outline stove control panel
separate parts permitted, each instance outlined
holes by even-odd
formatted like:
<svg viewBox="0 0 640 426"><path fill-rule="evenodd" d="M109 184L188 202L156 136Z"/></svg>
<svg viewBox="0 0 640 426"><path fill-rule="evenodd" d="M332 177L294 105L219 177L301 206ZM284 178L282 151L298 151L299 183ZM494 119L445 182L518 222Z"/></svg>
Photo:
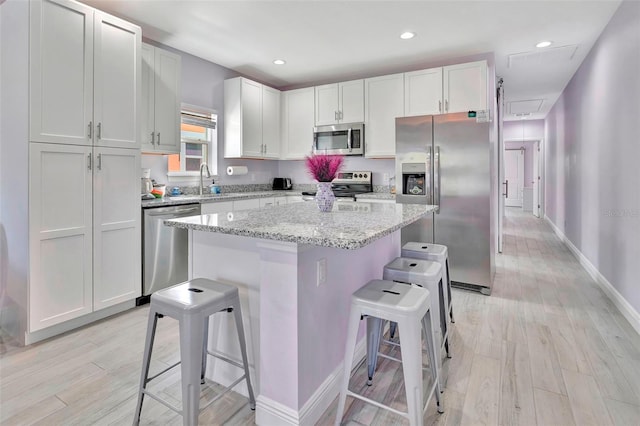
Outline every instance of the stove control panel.
<svg viewBox="0 0 640 426"><path fill-rule="evenodd" d="M372 171L346 171L344 172L339 172L337 177L333 181L334 184L338 183L341 184L372 184Z"/></svg>

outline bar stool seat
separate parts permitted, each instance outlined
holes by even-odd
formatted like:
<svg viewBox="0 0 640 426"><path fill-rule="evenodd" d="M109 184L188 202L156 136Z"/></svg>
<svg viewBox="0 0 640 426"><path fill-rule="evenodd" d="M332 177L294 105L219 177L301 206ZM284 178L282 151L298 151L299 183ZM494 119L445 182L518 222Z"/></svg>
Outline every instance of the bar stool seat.
<svg viewBox="0 0 640 426"><path fill-rule="evenodd" d="M433 261L440 263L443 268L443 280L446 284L447 288L446 299L446 304L450 322L455 323L453 312L452 296L451 289L451 280L448 253L448 247L445 245L429 243L415 242L408 242L402 247L401 254L402 257L414 258Z"/></svg>
<svg viewBox="0 0 640 426"><path fill-rule="evenodd" d="M430 294L427 289L383 280L372 280L352 295L344 362L344 372L335 425L340 425L348 395L407 418L411 425L423 426L423 417L431 399L435 394L438 412L443 412L440 400L439 383L439 371L435 353L435 343L432 320ZM404 412L394 409L364 396L353 392L348 388L360 321L365 317L367 318L367 335L378 332L381 323L385 320L398 322L401 335L401 360L402 364L408 411ZM421 331L424 332L429 362L433 382L427 392L428 396L423 407L423 397L422 350Z"/></svg>
<svg viewBox="0 0 640 426"><path fill-rule="evenodd" d="M204 383L204 376L207 355L211 355L245 370L244 374L208 403L207 406L214 402L242 381L246 381L251 409L255 409L255 400L251 384L242 319L241 307L237 287L204 278L198 278L152 293L151 299L140 384L134 422L138 425L145 394L182 415L184 425L197 425L200 408L200 385ZM167 316L179 321L180 343L180 357L181 361L149 378L149 369L156 329L157 319ZM210 315L225 311L234 314L242 358L241 364L222 355L207 351L208 323ZM178 365L181 364L182 398L183 408L180 410L147 390L147 384L154 379Z"/></svg>

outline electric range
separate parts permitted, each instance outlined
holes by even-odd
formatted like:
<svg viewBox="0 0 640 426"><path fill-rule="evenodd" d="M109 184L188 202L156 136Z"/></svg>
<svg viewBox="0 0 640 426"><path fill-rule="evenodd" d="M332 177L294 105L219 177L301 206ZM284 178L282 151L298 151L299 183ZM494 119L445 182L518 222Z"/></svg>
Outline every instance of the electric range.
<svg viewBox="0 0 640 426"><path fill-rule="evenodd" d="M332 190L336 198L355 201L356 195L371 192L373 191L372 178L372 171L346 171L338 173L338 176L332 182ZM303 192L302 195L306 195L315 196L316 192Z"/></svg>

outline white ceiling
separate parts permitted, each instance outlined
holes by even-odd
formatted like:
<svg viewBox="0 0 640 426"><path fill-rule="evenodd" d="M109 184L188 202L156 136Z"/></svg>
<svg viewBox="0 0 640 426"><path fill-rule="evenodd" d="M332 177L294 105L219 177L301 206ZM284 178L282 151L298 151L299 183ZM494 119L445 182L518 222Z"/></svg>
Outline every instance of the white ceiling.
<svg viewBox="0 0 640 426"><path fill-rule="evenodd" d="M246 76L281 89L292 88L411 70L448 63L453 59L495 53L496 74L504 79L506 120L517 119L516 113L530 112L529 119L544 118L619 5L620 0L585 1L581 0L555 1L521 0L499 1L346 1L308 1L118 0L84 0L87 4L137 23L143 28L143 36L234 70ZM408 30L418 33L414 40L401 40L398 34ZM536 48L535 43L549 39L555 43L545 50ZM287 65L277 66L271 62L278 58L286 60Z"/></svg>

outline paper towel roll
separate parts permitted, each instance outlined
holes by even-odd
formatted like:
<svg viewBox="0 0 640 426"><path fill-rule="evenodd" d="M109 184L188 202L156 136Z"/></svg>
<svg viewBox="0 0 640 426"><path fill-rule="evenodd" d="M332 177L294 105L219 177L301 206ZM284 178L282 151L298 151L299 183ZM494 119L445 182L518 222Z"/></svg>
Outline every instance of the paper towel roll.
<svg viewBox="0 0 640 426"><path fill-rule="evenodd" d="M245 166L228 166L227 169L227 175L231 176L234 175L244 175L248 173L248 168Z"/></svg>

